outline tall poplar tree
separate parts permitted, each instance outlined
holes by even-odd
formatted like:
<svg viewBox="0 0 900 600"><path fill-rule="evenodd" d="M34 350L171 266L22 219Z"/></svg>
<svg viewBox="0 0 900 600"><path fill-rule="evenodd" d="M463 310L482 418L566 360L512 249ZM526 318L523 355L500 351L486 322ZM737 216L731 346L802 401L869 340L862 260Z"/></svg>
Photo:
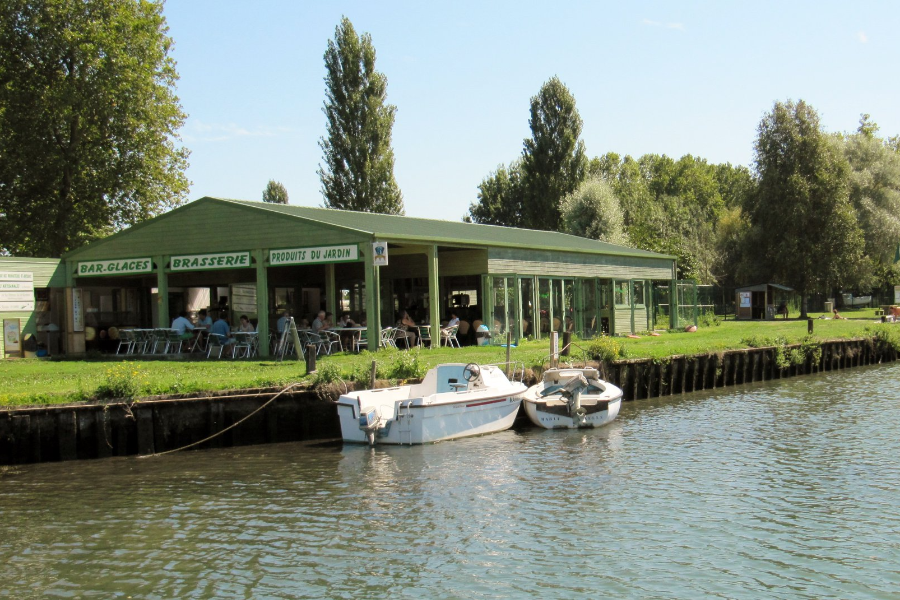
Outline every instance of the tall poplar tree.
<svg viewBox="0 0 900 600"><path fill-rule="evenodd" d="M763 273L796 289L801 296L801 319L807 316L807 298L810 293L830 289L854 278L863 265L864 242L849 196L849 166L840 152L821 129L818 116L812 107L801 101L776 102L771 113L765 115L758 128L758 136L755 146L755 160L758 188L747 203L747 214L751 226L748 249L752 249L748 257L761 267Z"/></svg>
<svg viewBox="0 0 900 600"><path fill-rule="evenodd" d="M566 195L572 193L585 178L588 164L583 143L580 139L583 123L575 105L575 100L569 90L557 77L553 77L542 86L538 94L531 99L530 118L532 137L524 140L522 164L524 195L523 216L524 226L533 229L561 231L563 227L561 216L561 202Z"/></svg>
<svg viewBox="0 0 900 600"><path fill-rule="evenodd" d="M5 0L0 3L0 250L19 255L55 256L184 203L189 185L186 175L188 151L179 145L178 132L185 119L174 88L178 78L160 0Z"/></svg>
<svg viewBox="0 0 900 600"><path fill-rule="evenodd" d="M326 99L323 110L327 118L327 137L322 138L319 143L324 155L324 164L318 171L326 206L332 208L392 214L404 214L402 196L394 177L394 155L391 145L391 139L396 107L386 103L387 78L375 69L376 54L370 34L357 35L350 20L344 17L336 30L334 40L329 40L324 57L326 68Z"/></svg>

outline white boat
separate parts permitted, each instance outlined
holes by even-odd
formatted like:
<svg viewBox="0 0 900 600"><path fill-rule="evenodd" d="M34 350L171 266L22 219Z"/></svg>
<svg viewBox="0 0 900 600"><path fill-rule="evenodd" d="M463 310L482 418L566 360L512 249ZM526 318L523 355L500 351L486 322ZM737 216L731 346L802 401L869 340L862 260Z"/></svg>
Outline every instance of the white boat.
<svg viewBox="0 0 900 600"><path fill-rule="evenodd" d="M523 404L527 415L534 424L549 429L563 428L567 429L601 427L613 421L619 412L622 396L622 389L601 379L596 368L551 368L544 372L541 382L529 388L523 396Z"/></svg>
<svg viewBox="0 0 900 600"><path fill-rule="evenodd" d="M521 381L510 381L500 367L491 365L463 364L441 364L430 370L420 384L352 392L341 396L336 402L344 441L373 444L424 444L503 431L511 427L521 402L521 397L527 388Z"/></svg>
<svg viewBox="0 0 900 600"><path fill-rule="evenodd" d="M843 293L842 296L843 305L851 307L862 306L868 306L871 301L871 295L861 296L855 296L849 293Z"/></svg>

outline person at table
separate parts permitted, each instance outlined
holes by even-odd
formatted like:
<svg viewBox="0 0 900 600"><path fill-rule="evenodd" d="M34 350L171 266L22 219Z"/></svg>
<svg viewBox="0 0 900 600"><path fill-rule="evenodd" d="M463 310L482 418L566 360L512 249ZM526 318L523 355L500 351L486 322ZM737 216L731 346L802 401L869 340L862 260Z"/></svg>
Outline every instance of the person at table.
<svg viewBox="0 0 900 600"><path fill-rule="evenodd" d="M198 314L197 323L197 327L204 327L208 330L212 326L213 322L212 318L208 314L206 309L201 309Z"/></svg>
<svg viewBox="0 0 900 600"><path fill-rule="evenodd" d="M319 333L321 330L326 328L326 311L319 311L316 317L311 324L311 328L314 333Z"/></svg>
<svg viewBox="0 0 900 600"><path fill-rule="evenodd" d="M417 343L418 330L417 325L410 316L407 311L401 311L399 320L396 325L398 331L395 340L398 346L402 343L408 347L411 347Z"/></svg>
<svg viewBox="0 0 900 600"><path fill-rule="evenodd" d="M185 311L181 311L176 318L172 321L171 328L176 330L180 338L184 340L193 338L193 331L195 327L187 317L187 313Z"/></svg>
<svg viewBox="0 0 900 600"><path fill-rule="evenodd" d="M236 340L231 337L231 330L230 326L225 318L226 311L220 311L217 319L213 324L210 333L221 337L219 338L221 344L224 345L234 344Z"/></svg>
<svg viewBox="0 0 900 600"><path fill-rule="evenodd" d="M251 323L247 315L241 315L238 329L240 332L251 333L256 331L255 327Z"/></svg>
<svg viewBox="0 0 900 600"><path fill-rule="evenodd" d="M290 320L291 314L290 310L286 309L282 312L282 316L278 320L276 325L279 336L283 333L287 326Z"/></svg>
<svg viewBox="0 0 900 600"><path fill-rule="evenodd" d="M350 313L344 311L339 319L338 324L339 327L354 327L358 325L350 318Z"/></svg>
<svg viewBox="0 0 900 600"><path fill-rule="evenodd" d="M445 327L447 329L455 326L459 327L460 320L457 313L454 311L450 311L450 318Z"/></svg>
<svg viewBox="0 0 900 600"><path fill-rule="evenodd" d="M329 329L334 326L334 320L333 313L329 312L326 312L325 319L323 322L325 327L323 328L328 329Z"/></svg>

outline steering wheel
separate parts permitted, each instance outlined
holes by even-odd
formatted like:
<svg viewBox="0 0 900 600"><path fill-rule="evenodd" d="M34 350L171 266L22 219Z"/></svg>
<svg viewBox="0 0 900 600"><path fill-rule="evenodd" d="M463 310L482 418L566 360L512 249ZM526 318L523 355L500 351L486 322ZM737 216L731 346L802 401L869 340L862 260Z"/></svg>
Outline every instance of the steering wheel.
<svg viewBox="0 0 900 600"><path fill-rule="evenodd" d="M467 382L471 382L477 379L480 375L480 366L474 363L470 363L465 366L463 373L463 377Z"/></svg>

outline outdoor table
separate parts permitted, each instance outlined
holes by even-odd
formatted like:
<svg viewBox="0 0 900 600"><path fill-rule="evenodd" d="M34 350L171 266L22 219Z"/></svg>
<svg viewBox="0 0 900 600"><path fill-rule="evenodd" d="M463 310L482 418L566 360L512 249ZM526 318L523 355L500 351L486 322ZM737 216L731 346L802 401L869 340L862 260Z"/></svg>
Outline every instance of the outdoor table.
<svg viewBox="0 0 900 600"><path fill-rule="evenodd" d="M243 350L245 351L244 357L249 358L255 356L257 353L258 341L258 334L255 332L232 331L232 335L236 342L233 351L233 357L237 358L239 353Z"/></svg>

